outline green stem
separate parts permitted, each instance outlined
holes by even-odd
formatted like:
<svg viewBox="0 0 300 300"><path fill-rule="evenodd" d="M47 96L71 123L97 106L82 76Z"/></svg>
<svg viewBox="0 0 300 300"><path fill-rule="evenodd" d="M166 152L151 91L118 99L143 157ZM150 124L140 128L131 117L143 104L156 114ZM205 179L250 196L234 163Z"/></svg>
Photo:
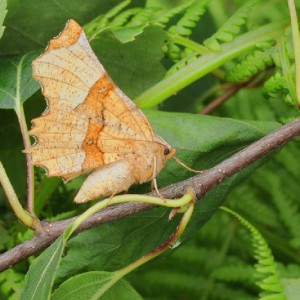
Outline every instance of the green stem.
<svg viewBox="0 0 300 300"><path fill-rule="evenodd" d="M289 56L287 52L286 44L286 40L283 36L281 40L279 43L279 55L281 64L282 72L283 77L285 82L286 82L287 88L291 96L292 100L297 102L297 97L296 92L295 85L292 74L291 73L292 71Z"/></svg>
<svg viewBox="0 0 300 300"><path fill-rule="evenodd" d="M208 54L211 52L207 48L201 45L200 44L189 39L179 35L169 34L168 33L169 38L174 42L192 50L196 53L202 55ZM225 72L219 69L217 69L212 71L213 74L220 79L223 80L225 76Z"/></svg>
<svg viewBox="0 0 300 300"><path fill-rule="evenodd" d="M25 211L20 203L16 194L9 179L5 170L1 162L0 163L0 182L8 199L10 205L15 214L20 221L26 226L38 232L41 232L41 227L39 222L36 218L31 215L26 211Z"/></svg>
<svg viewBox="0 0 300 300"><path fill-rule="evenodd" d="M135 101L137 105L144 109L151 108L157 105L180 90L227 62L253 48L259 43L270 41L276 39L282 32L287 22L285 20L270 24L269 24L247 33L235 39L232 43L224 44L221 51L207 54L200 57L188 65L166 78L137 97Z"/></svg>
<svg viewBox="0 0 300 300"><path fill-rule="evenodd" d="M30 139L28 133L27 125L23 106L21 100L21 92L20 88L21 86L22 68L23 62L25 58L25 54L20 61L17 67L16 89L15 102L15 110L18 120L20 127L24 145L25 149L28 149L31 145ZM31 164L31 159L29 154L26 154L27 172L27 208L30 214L35 218L34 207L34 168Z"/></svg>
<svg viewBox="0 0 300 300"><path fill-rule="evenodd" d="M124 276L132 271L142 265L161 254L169 248L173 246L182 234L186 228L187 225L192 215L194 208L194 203L190 202L186 210L181 219L179 224L176 229L169 238L168 240L158 247L149 253L122 269L117 271L116 273L120 275L120 278Z"/></svg>
<svg viewBox="0 0 300 300"><path fill-rule="evenodd" d="M112 279L105 284L93 297L91 300L95 300L100 298L104 293L118 281L126 275L142 265L146 263L152 259L158 256L174 245L186 228L187 224L188 224L191 217L194 209L193 196L189 195L190 197L190 201L188 206L177 227L173 233L168 240L158 247L149 253L141 257L141 258L130 264L124 268L117 271L113 273Z"/></svg>
<svg viewBox="0 0 300 300"><path fill-rule="evenodd" d="M289 9L290 13L291 23L292 34L294 51L295 61L295 79L296 95L298 103L299 108L300 106L300 44L299 29L296 10L295 8L294 1L292 0L288 0Z"/></svg>
<svg viewBox="0 0 300 300"><path fill-rule="evenodd" d="M81 223L100 210L114 204L118 204L128 202L143 202L161 206L176 208L177 207L182 207L188 204L194 198L194 194L191 192L189 192L182 197L178 199L167 199L157 198L152 196L142 195L132 195L132 194L116 196L115 197L100 201L91 207L82 214L66 229L64 234L66 239L68 239Z"/></svg>
<svg viewBox="0 0 300 300"><path fill-rule="evenodd" d="M29 212L32 216L35 216L34 207L34 168L32 164L31 163L31 158L29 154L26 154L27 174L27 208ZM28 130L25 116L24 111L23 105L18 105L15 110L17 115L22 135L24 145L25 149L28 149L31 145L30 139L28 134Z"/></svg>
<svg viewBox="0 0 300 300"><path fill-rule="evenodd" d="M179 44L190 49L191 49L198 54L202 55L210 53L210 50L198 43L193 41L193 40L186 38L182 36L169 33L168 32L168 37L175 43Z"/></svg>

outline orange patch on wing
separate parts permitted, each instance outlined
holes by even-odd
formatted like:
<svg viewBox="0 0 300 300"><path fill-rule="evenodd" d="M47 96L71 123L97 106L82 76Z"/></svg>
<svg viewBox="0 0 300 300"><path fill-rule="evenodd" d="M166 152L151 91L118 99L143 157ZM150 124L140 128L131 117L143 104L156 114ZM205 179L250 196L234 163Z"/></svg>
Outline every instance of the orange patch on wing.
<svg viewBox="0 0 300 300"><path fill-rule="evenodd" d="M103 100L105 101L109 94L114 88L114 87L111 81L107 76L108 75L104 75L92 86L88 95L84 101L83 104L78 107L78 111L81 111L85 113L85 114L101 116L104 108Z"/></svg>
<svg viewBox="0 0 300 300"><path fill-rule="evenodd" d="M83 150L84 150L86 155L83 164L82 168L85 170L90 170L99 167L99 165L103 165L104 161L103 158L103 154L97 146L99 136L101 131L104 125L98 122L96 124L91 120L90 119L89 123L86 137L82 145Z"/></svg>
<svg viewBox="0 0 300 300"><path fill-rule="evenodd" d="M115 87L113 83L109 77L105 74L96 82L96 83L91 91L92 92L94 92L94 96L98 98L99 100L101 99L105 100L108 97L109 93L115 89Z"/></svg>
<svg viewBox="0 0 300 300"><path fill-rule="evenodd" d="M46 53L57 49L64 48L68 47L76 43L79 37L82 32L82 29L78 23L71 19L72 20L69 20L65 29L55 38L50 41L48 47L45 52Z"/></svg>
<svg viewBox="0 0 300 300"><path fill-rule="evenodd" d="M83 104L78 107L78 111L82 112L86 115L96 115L96 118L90 119L86 136L84 141L82 147L86 154L86 157L83 164L83 170L96 168L104 164L104 156L102 152L98 146L98 141L101 132L104 126L103 105L103 101L108 95L110 91L114 88L113 84L109 78L105 74L97 81L91 89L88 95Z"/></svg>

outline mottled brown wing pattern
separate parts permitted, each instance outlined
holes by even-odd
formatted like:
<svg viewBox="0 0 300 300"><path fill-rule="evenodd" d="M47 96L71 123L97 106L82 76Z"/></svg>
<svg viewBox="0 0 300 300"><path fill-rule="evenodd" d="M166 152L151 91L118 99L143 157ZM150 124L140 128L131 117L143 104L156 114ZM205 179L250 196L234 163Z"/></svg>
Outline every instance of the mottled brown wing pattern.
<svg viewBox="0 0 300 300"><path fill-rule="evenodd" d="M59 36L51 40L48 47L42 55L33 62L33 77L42 85L42 92L48 103L47 109L42 116L33 120L33 127L29 134L36 137L36 143L26 152L31 154L32 164L44 167L47 171L49 176L59 176L68 181L82 173L89 172L103 165L127 158L134 154L136 145L135 141L153 141L154 135L152 128L145 116L129 98L114 84L93 52L82 29L74 20L70 20L65 28Z"/></svg>

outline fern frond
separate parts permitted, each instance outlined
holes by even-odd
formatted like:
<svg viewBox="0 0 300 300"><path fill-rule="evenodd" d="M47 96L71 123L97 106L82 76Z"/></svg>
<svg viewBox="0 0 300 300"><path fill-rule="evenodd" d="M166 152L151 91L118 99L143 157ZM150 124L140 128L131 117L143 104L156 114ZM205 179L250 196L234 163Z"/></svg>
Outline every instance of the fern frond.
<svg viewBox="0 0 300 300"><path fill-rule="evenodd" d="M114 7L104 15L99 16L92 21L84 27L86 33L90 40L95 39L103 30L109 29L113 32L116 38L123 43L126 43L134 40L137 35L141 34L148 25L152 19L154 14L159 8L149 7L151 8L132 8L121 12L124 8L130 4L131 0L127 0Z"/></svg>
<svg viewBox="0 0 300 300"><path fill-rule="evenodd" d="M279 229L281 225L279 223L278 217L275 211L269 208L271 207L260 200L257 190L254 185L249 183L248 185L242 185L237 189L233 193L233 198L240 199L240 201L233 202L230 206L233 209L243 214L247 215L247 218L252 220L254 222L260 224L264 226L273 228L273 229L277 228Z"/></svg>
<svg viewBox="0 0 300 300"><path fill-rule="evenodd" d="M291 29L289 26L285 31L283 35L279 37L277 41L277 45L279 50L278 52L274 54L273 61L274 59L275 64L279 69L283 69L286 64L288 68L289 61L291 60L295 61L294 60L293 44L291 34Z"/></svg>
<svg viewBox="0 0 300 300"><path fill-rule="evenodd" d="M183 11L194 3L194 0L191 1L175 7L165 12L154 20L154 24L163 27L165 27L170 20L171 19L175 16L180 14Z"/></svg>
<svg viewBox="0 0 300 300"><path fill-rule="evenodd" d="M167 44L167 54L170 59L174 62L176 63L180 61L182 58L182 49L172 41L169 41Z"/></svg>
<svg viewBox="0 0 300 300"><path fill-rule="evenodd" d="M101 15L97 17L83 27L86 35L89 38L96 35L107 27L111 19L117 15L127 6L131 3L131 0L126 0L115 6L103 15Z"/></svg>
<svg viewBox="0 0 300 300"><path fill-rule="evenodd" d="M3 33L5 29L5 26L3 26L4 20L7 13L7 2L6 0L4 1L0 1L0 40L2 37Z"/></svg>
<svg viewBox="0 0 300 300"><path fill-rule="evenodd" d="M263 291L259 294L260 299L285 299L285 298L279 276L273 256L269 247L267 243L263 237L257 229L245 219L235 212L225 207L221 207L221 209L231 214L237 218L249 231L251 235L252 239L252 243L254 248L255 257L258 262L255 266L257 272L258 278L257 284Z"/></svg>
<svg viewBox="0 0 300 300"><path fill-rule="evenodd" d="M173 34L177 34L185 37L190 36L192 32L191 28L194 28L197 24L197 23L206 10L206 8L210 0L204 0L200 1L196 1L193 5L188 8L182 18L174 25L169 28L169 33Z"/></svg>
<svg viewBox="0 0 300 300"><path fill-rule="evenodd" d="M282 197L286 200L278 202L278 208L280 212L281 219L285 221L284 222L290 234L291 238L289 242L290 246L296 250L300 249L300 217L299 206L287 190L282 190Z"/></svg>
<svg viewBox="0 0 300 300"><path fill-rule="evenodd" d="M161 268L158 270L149 270L146 272L139 274L139 278L134 280L133 283L137 289L142 288L144 291L143 296L147 295L147 291L151 299L178 299L178 295L184 294L191 295L193 299L199 299L202 291L205 286L206 280L201 274L202 273L194 274L184 273L177 270L167 269ZM151 291L144 286L146 281L148 287L149 285Z"/></svg>
<svg viewBox="0 0 300 300"><path fill-rule="evenodd" d="M215 218L211 218L209 221L209 226L203 226L197 235L197 241L198 247L203 246L202 241L205 240L207 245L213 245L217 244L217 250L219 247L219 243L223 236L228 234L228 223L231 223L232 221L227 214L224 214L220 212L217 212L218 216ZM215 228L219 228L216 231Z"/></svg>
<svg viewBox="0 0 300 300"><path fill-rule="evenodd" d="M282 278L300 278L300 268L299 264L291 264L285 265L281 263L277 263L277 268Z"/></svg>
<svg viewBox="0 0 300 300"><path fill-rule="evenodd" d="M295 102L289 92L289 91L286 80L281 71L277 71L277 72L266 81L265 82L262 91L263 95L267 98L271 98L282 97L287 105L294 107L295 106Z"/></svg>
<svg viewBox="0 0 300 300"><path fill-rule="evenodd" d="M186 54L185 54L184 58L181 58L182 53L180 56L175 56L181 51L175 51L179 49L180 50L178 46L174 44L170 44L169 47L169 52L172 57L173 61L177 58L178 62L176 63L166 72L165 77L167 77L175 73L179 70L183 68L185 66L189 64L193 61L198 57L193 51L189 51L187 48L185 51Z"/></svg>
<svg viewBox="0 0 300 300"><path fill-rule="evenodd" d="M120 13L123 9L131 3L131 0L126 0L115 6L110 10L106 13L104 15L99 23L99 29L103 29L104 28L108 25L110 20Z"/></svg>
<svg viewBox="0 0 300 300"><path fill-rule="evenodd" d="M246 56L246 58L240 63L234 67L229 71L226 76L226 80L230 82L239 82L250 78L259 72L264 70L268 67L271 67L274 63L272 57L273 53L277 50L275 48L271 48L265 51L257 50Z"/></svg>
<svg viewBox="0 0 300 300"><path fill-rule="evenodd" d="M243 262L239 262L238 264L234 265L227 264L220 267L212 273L212 277L218 280L221 280L225 282L241 282L251 284L255 283L254 273L255 271L254 267L250 265Z"/></svg>
<svg viewBox="0 0 300 300"><path fill-rule="evenodd" d="M20 299L21 292L24 282L25 275L17 272L12 269L8 269L1 273L0 274L0 286L1 294L4 295L5 299Z"/></svg>
<svg viewBox="0 0 300 300"><path fill-rule="evenodd" d="M284 34L278 39L276 49L279 49L273 53L272 58L277 68L277 72L270 78L265 83L263 90L263 94L267 97L272 97L281 96L288 105L298 108L298 104L297 100L295 84L295 70L294 55L292 47L292 40L290 30L290 28L287 28Z"/></svg>
<svg viewBox="0 0 300 300"><path fill-rule="evenodd" d="M299 144L297 143L289 143L286 147L282 148L278 154L275 157L274 167L278 170L280 167L288 173L288 175L283 178L287 178L290 183L292 181L298 188L300 172L299 165L295 163L295 158L298 157L299 149ZM282 170L280 173L282 174ZM296 191L296 195L298 194Z"/></svg>
<svg viewBox="0 0 300 300"><path fill-rule="evenodd" d="M131 8L122 12L115 17L110 23L110 27L113 28L117 28L123 26L127 24L129 19L133 17L133 16L137 14L142 10L144 9L140 8Z"/></svg>
<svg viewBox="0 0 300 300"><path fill-rule="evenodd" d="M210 297L205 299L219 299L230 300L234 299L251 300L255 300L258 298L252 297L254 296L248 294L245 290L239 289L238 290L236 286L230 286L225 284L215 283L212 289L211 290Z"/></svg>
<svg viewBox="0 0 300 300"><path fill-rule="evenodd" d="M276 174L270 170L267 174L264 171L264 186L267 186L270 191L270 196L276 207L281 221L288 232L288 237L290 245L295 249L300 249L300 218L299 205L294 196L297 192L298 188L298 181L293 188L293 180L289 180L289 189L282 189L282 186L285 186L283 179ZM259 185L259 175L257 179L257 185Z"/></svg>
<svg viewBox="0 0 300 300"><path fill-rule="evenodd" d="M251 0L245 4L232 15L218 31L209 38L204 41L204 45L208 48L213 51L220 51L221 47L219 42L231 42L233 39L240 31L241 26L245 23L249 13L255 6L261 0Z"/></svg>
<svg viewBox="0 0 300 300"><path fill-rule="evenodd" d="M204 247L193 245L186 245L183 247L179 247L172 255L171 261L172 265L176 264L177 268L184 270L188 267L189 271L199 274L198 269L201 265L202 274L211 270L212 270L216 263L212 260L207 260L207 257L217 257L219 253L219 249L216 247L210 247L208 246Z"/></svg>
<svg viewBox="0 0 300 300"><path fill-rule="evenodd" d="M130 27L137 26L143 24L145 24L151 21L154 15L160 8L156 7L147 7L137 12L139 13L136 13L128 24L126 24L126 27Z"/></svg>
<svg viewBox="0 0 300 300"><path fill-rule="evenodd" d="M293 54L290 49L291 38L289 35L289 30L286 30L286 31L279 48L280 62L283 76L286 82L287 87L293 104L298 107L298 103L296 93L294 76L295 72L295 67Z"/></svg>
<svg viewBox="0 0 300 300"><path fill-rule="evenodd" d="M267 97L275 97L278 93L284 91L282 90L286 90L287 93L287 88L286 83L281 73L281 72L278 71L265 82L264 85L262 92Z"/></svg>

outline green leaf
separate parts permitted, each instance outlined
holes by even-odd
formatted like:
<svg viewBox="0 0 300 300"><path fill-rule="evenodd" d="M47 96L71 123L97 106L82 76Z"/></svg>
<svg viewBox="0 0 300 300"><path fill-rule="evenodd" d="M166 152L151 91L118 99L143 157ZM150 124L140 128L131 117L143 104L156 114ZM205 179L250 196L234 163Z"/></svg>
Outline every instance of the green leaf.
<svg viewBox="0 0 300 300"><path fill-rule="evenodd" d="M51 197L53 197L53 194L61 183L63 181L59 178L55 177L49 178L45 176L41 182L39 184L35 193L35 211L37 215L38 215L47 202L50 201Z"/></svg>
<svg viewBox="0 0 300 300"><path fill-rule="evenodd" d="M5 246L11 238L11 236L10 236L8 231L4 228L2 224L0 226L0 251L1 251L6 248Z"/></svg>
<svg viewBox="0 0 300 300"><path fill-rule="evenodd" d="M6 171L14 188L15 189L19 199L24 199L26 195L26 168L25 155L21 152L24 148L24 145L22 145L22 137L19 129L15 112L12 110L0 110L0 138L1 142L0 153L0 157ZM8 205L6 196L4 193L2 188L0 188L0 203L3 205ZM0 72L1 74L1 67ZM1 97L0 100L1 103Z"/></svg>
<svg viewBox="0 0 300 300"><path fill-rule="evenodd" d="M185 113L169 113L149 110L145 112L156 132L160 135L177 150L177 156L186 164L195 169L207 169L215 165L247 145L263 136L269 132L278 128L279 124L275 122L268 122L246 121L239 120L197 115ZM168 164L166 171L167 177L163 171L158 178L164 177L158 182L162 186L176 182L191 174L187 171L185 172L175 161L171 160Z"/></svg>
<svg viewBox="0 0 300 300"><path fill-rule="evenodd" d="M4 21L7 11L6 6L7 8L7 1L5 0L0 0L0 38L1 40L5 27L6 26L3 26Z"/></svg>
<svg viewBox="0 0 300 300"><path fill-rule="evenodd" d="M76 276L71 278L62 284L54 293L51 298L51 300L61 300L66 299L70 300L87 299L91 299L107 283L114 278L114 273L106 272L99 272L89 272L82 274ZM116 299L129 300L138 300L143 299L132 287L125 279L121 279L114 285L112 289L109 290L100 298L104 300Z"/></svg>
<svg viewBox="0 0 300 300"><path fill-rule="evenodd" d="M29 300L33 299L40 300L44 300L49 299L51 290L53 283L55 274L60 262L61 258L65 245L65 240L64 236L61 236L48 248L36 259L35 259L30 267L28 272L25 278L25 285L21 295L21 300Z"/></svg>
<svg viewBox="0 0 300 300"><path fill-rule="evenodd" d="M114 36L122 43L126 43L131 42L135 40L136 36L140 35L148 25L147 23L143 24L130 27L128 27L113 31Z"/></svg>
<svg viewBox="0 0 300 300"><path fill-rule="evenodd" d="M167 238L177 225L177 220L168 221L169 209L159 208L107 224L101 226L82 233L70 240L68 244L70 248L63 260L57 278L58 283L79 272L105 269L109 271L115 271L150 251L162 243ZM277 128L280 124L273 122L250 122L206 116L178 113L170 113L154 111L146 111L147 115L156 132L178 150L177 156L186 164L196 169L208 169L245 146L258 139L268 132ZM260 161L212 190L197 204L196 209L182 240L194 235L199 229L212 215L223 201L234 184L247 176L264 161ZM171 159L157 178L159 187L185 179L193 175ZM149 184L133 187L129 192L139 193L148 192L150 188ZM88 247L89 251L84 251Z"/></svg>
<svg viewBox="0 0 300 300"><path fill-rule="evenodd" d="M80 272L92 270L103 270L114 271L127 265L152 250L168 237L177 225L177 221L168 222L167 217L167 209L160 208L153 211L128 217L109 224L104 224L101 226L87 231L72 239L68 243L68 252L62 261L61 266L57 275L57 282L61 282L64 279L68 278L70 274L74 275ZM85 245L88 247L89 251L84 251Z"/></svg>
<svg viewBox="0 0 300 300"><path fill-rule="evenodd" d="M15 109L23 103L39 89L39 84L33 80L32 75L32 61L38 56L38 52L32 52L25 55L11 58L0 58L0 63L1 67L0 72L0 109Z"/></svg>
<svg viewBox="0 0 300 300"><path fill-rule="evenodd" d="M27 53L28 51L40 49L44 49L50 39L57 35L64 27L68 19L72 18L76 20L79 24L84 25L98 16L105 13L115 6L116 1L106 0L90 0L83 5L81 0L66 0L58 1L52 0L46 1L26 0L28 1L16 0L9 1L8 12L6 19L6 29L3 38L0 42L0 55L15 55ZM144 0L134 0L135 4L143 5Z"/></svg>

